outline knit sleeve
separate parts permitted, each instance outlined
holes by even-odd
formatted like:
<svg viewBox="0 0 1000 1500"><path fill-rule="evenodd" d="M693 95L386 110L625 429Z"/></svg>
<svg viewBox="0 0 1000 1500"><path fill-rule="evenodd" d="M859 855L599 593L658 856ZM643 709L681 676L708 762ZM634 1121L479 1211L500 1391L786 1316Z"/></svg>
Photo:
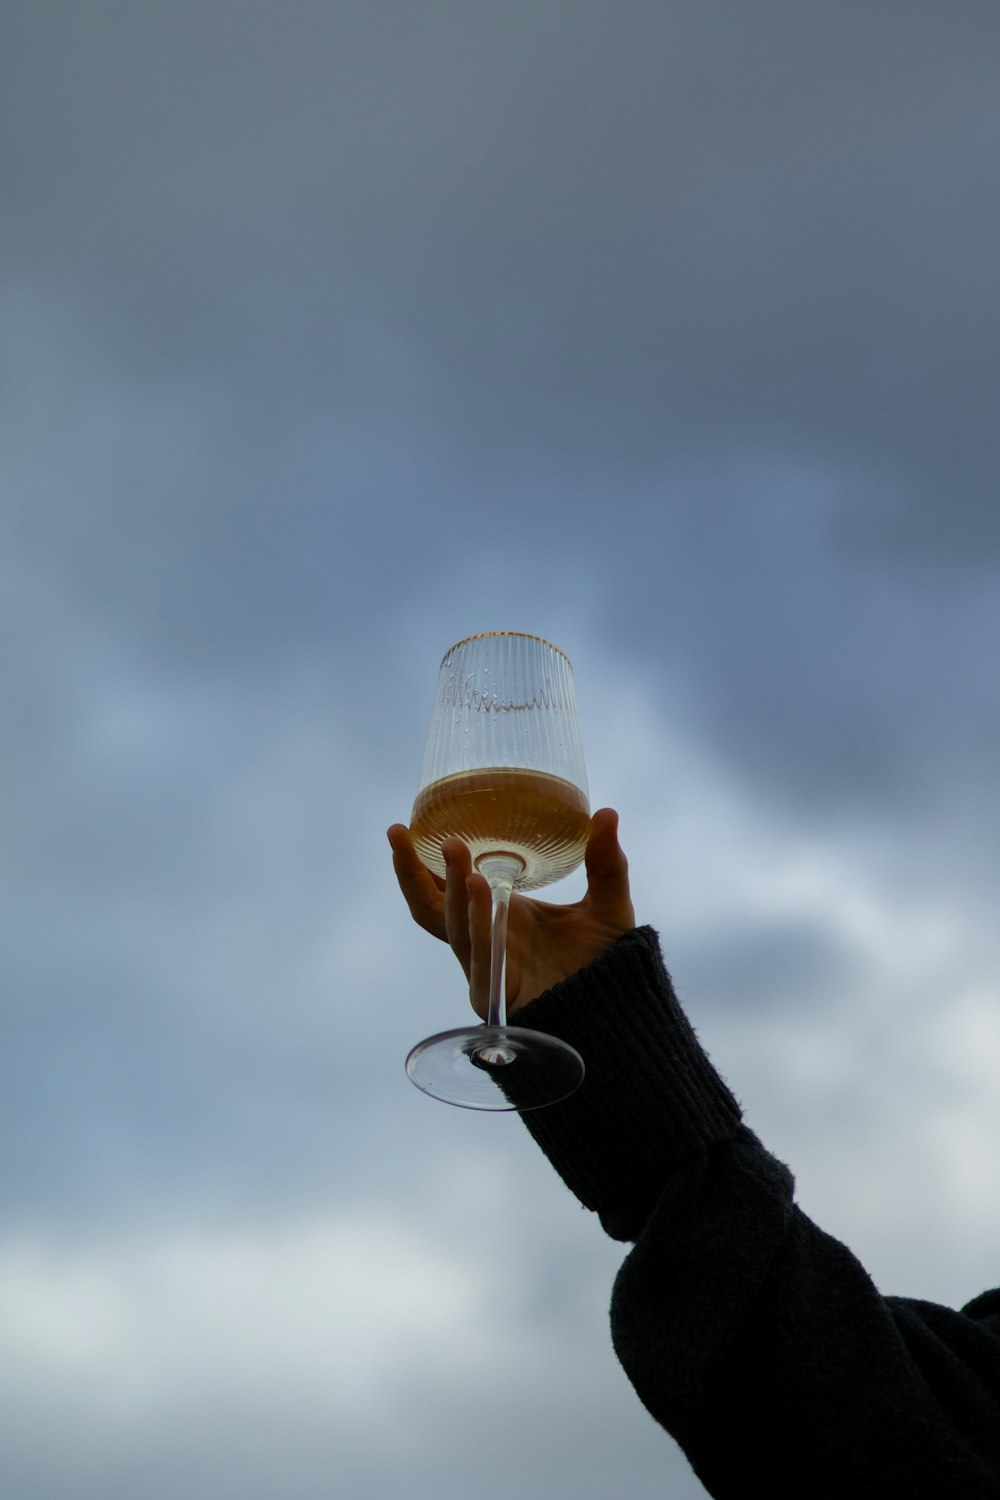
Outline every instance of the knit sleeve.
<svg viewBox="0 0 1000 1500"><path fill-rule="evenodd" d="M586 1075L578 1091L560 1104L523 1115L525 1124L568 1186L586 1207L597 1212L610 1236L624 1240L636 1238L669 1175L714 1142L732 1138L740 1126L739 1106L708 1060L678 1002L664 966L656 933L646 926L630 932L580 974L560 984L517 1012L515 1025L554 1034L574 1046L584 1058Z"/></svg>
<svg viewBox="0 0 1000 1500"><path fill-rule="evenodd" d="M615 1283L611 1312L614 1347L641 1400L683 1448L709 1493L719 1500L742 1500L753 1492L799 1500L997 1500L1000 1495L1000 1293L985 1294L962 1311L881 1295L854 1255L797 1209L792 1176L741 1122L737 1103L706 1057L677 1002L651 929L631 932L585 971L523 1008L516 1021L570 1040L584 1056L588 1075L576 1097L523 1119L564 1180L616 1237L635 1241Z"/></svg>

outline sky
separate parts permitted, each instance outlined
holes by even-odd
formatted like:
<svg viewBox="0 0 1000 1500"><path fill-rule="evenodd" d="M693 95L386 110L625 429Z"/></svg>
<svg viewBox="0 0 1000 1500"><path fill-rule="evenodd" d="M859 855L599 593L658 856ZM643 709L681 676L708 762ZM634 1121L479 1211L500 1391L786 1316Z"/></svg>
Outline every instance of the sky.
<svg viewBox="0 0 1000 1500"><path fill-rule="evenodd" d="M463 979L449 952L411 925L392 879L384 828L410 813L439 656L468 633L515 628L554 639L573 659L593 806L618 807L639 919L656 927L687 1012L760 1136L796 1173L801 1206L858 1254L882 1290L960 1305L1000 1278L999 934L1000 346L1000 13L976 3L647 0L282 0L6 0L0 20L0 1017L0 1475L15 1500L322 1497L550 1500L702 1496L682 1454L641 1408L610 1348L606 1305L623 1251L569 1195L515 1117L453 1111L418 1094L402 1071L411 1044L466 1017Z"/></svg>

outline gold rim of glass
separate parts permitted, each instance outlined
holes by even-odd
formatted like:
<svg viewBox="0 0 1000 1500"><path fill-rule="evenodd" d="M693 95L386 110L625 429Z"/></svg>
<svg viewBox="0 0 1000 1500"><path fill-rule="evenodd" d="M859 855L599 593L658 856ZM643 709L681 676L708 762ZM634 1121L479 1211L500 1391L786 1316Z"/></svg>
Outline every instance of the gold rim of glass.
<svg viewBox="0 0 1000 1500"><path fill-rule="evenodd" d="M570 659L565 651L547 639L527 632L502 631L480 632L469 636L455 643L445 651L442 657L442 663L458 648L474 640L499 637L515 637L534 640L540 642L556 652L572 667Z"/></svg>

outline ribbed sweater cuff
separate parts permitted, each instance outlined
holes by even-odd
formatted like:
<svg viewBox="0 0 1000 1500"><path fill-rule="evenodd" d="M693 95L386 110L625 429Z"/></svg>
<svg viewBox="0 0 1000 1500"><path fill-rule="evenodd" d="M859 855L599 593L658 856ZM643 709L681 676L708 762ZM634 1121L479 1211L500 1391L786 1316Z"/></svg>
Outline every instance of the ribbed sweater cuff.
<svg viewBox="0 0 1000 1500"><path fill-rule="evenodd" d="M734 1137L741 1117L738 1104L707 1058L678 1002L662 959L656 933L647 926L628 933L585 969L544 993L516 1013L514 1024L554 1035L573 1045L585 1060L586 1076L578 1091L562 1103L523 1114L526 1126L573 1193L587 1207L599 1213L607 1231L618 1239L636 1238L669 1175L716 1142Z"/></svg>

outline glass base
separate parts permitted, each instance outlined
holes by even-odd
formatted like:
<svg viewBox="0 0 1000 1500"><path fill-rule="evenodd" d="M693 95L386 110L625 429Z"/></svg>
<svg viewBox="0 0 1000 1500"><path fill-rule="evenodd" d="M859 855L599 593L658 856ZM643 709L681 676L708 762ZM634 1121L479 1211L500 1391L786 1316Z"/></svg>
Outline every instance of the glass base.
<svg viewBox="0 0 1000 1500"><path fill-rule="evenodd" d="M452 1030L429 1037L415 1046L406 1059L406 1071L412 1082L427 1095L459 1107L484 1111L525 1111L558 1102L574 1092L584 1078L584 1060L571 1046L553 1037L527 1028L488 1026L484 1024Z"/></svg>

